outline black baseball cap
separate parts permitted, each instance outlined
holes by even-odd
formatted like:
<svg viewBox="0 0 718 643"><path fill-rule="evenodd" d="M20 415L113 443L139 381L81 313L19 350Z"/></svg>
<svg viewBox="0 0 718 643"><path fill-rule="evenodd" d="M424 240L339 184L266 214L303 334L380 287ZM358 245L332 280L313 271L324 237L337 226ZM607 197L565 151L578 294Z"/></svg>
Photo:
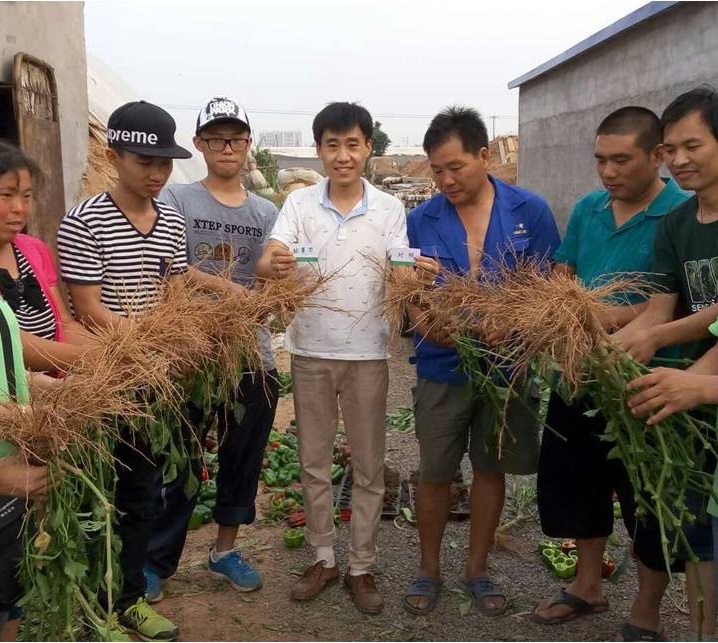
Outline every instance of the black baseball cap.
<svg viewBox="0 0 718 643"><path fill-rule="evenodd" d="M147 156L152 157L184 159L191 158L192 154L184 148L176 144L174 137L176 126L175 122L171 115L163 109L145 101L133 101L125 104L115 110L109 117L107 129L107 138L109 147Z"/></svg>
<svg viewBox="0 0 718 643"><path fill-rule="evenodd" d="M232 99L225 96L217 96L210 99L205 106L201 109L197 119L196 130L196 134L199 134L200 130L214 123L233 123L242 125L249 131L251 131L247 114L245 110L239 103Z"/></svg>

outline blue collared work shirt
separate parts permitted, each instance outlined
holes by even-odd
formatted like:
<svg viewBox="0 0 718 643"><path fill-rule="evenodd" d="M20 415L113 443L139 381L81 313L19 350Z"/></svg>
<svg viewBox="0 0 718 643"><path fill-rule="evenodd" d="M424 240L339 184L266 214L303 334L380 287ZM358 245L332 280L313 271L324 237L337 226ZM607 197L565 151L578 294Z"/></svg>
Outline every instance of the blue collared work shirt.
<svg viewBox="0 0 718 643"><path fill-rule="evenodd" d="M500 265L514 266L517 258L530 258L549 261L560 241L558 231L551 209L542 197L525 189L507 184L494 177L488 176L496 191L484 243L481 267L484 274L496 271ZM466 231L453 204L442 194L438 194L411 211L407 222L410 247L421 248L421 254L438 260L444 269L460 274L467 274L470 270ZM459 356L454 349L441 347L426 340L416 332L414 338L418 378L461 385L468 380L460 369Z"/></svg>

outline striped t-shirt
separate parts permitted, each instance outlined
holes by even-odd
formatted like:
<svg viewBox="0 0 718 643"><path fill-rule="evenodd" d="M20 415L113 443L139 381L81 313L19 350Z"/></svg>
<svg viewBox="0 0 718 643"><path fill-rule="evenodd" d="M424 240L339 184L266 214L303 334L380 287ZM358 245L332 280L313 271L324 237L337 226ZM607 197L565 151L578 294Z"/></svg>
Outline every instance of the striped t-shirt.
<svg viewBox="0 0 718 643"><path fill-rule="evenodd" d="M38 303L42 302L42 306L36 307L27 302L26 297L20 296L20 304L14 312L21 330L48 340L54 340L56 332L56 322L55 315L44 292L38 287L40 296ZM17 264L20 280L34 274L25 256L13 245L13 250Z"/></svg>
<svg viewBox="0 0 718 643"><path fill-rule="evenodd" d="M57 248L64 282L101 286L101 303L113 312L125 316L142 311L151 306L157 295L157 288L163 276L185 272L187 268L185 218L173 208L153 199L157 217L152 229L146 234L141 233L114 202L109 193L104 192L84 200L65 215L58 229Z"/></svg>

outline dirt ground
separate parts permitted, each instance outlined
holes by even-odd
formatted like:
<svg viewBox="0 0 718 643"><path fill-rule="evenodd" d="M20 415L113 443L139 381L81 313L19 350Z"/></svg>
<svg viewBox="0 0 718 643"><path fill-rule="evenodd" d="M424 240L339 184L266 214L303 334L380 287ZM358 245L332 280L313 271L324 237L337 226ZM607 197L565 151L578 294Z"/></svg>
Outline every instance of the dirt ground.
<svg viewBox="0 0 718 643"><path fill-rule="evenodd" d="M157 607L180 627L181 640L207 641L366 640L405 641L409 640L610 641L627 616L635 590L635 567L632 560L618 582L604 582L605 593L611 607L606 613L583 618L564 625L540 626L529 619L531 609L542 598L555 592L560 584L541 563L536 548L543 536L535 515L512 528L506 541L491 555L490 572L506 592L511 606L506 616L485 618L474 610L462 617L460 610L463 595L455 590L455 581L461 576L468 534L468 520L451 520L446 530L442 551L444 587L437 607L429 616L419 617L408 614L401 606L403 592L418 570L418 535L415 528L402 521L383 520L379 536L378 585L386 600L385 610L378 616L365 616L356 610L341 583L332 586L313 602L301 604L289 600L289 589L305 566L312 562L308 545L290 551L281 543L284 526L261 520L241 530L238 546L263 575L264 585L257 593L239 593L209 574L204 565L215 535L215 527L211 524L190 533L179 570L166 586L165 598ZM415 369L407 362L412 350L406 340L397 340L392 351L389 412L410 404ZM669 640L685 640L687 621L681 582L673 583L663 605L664 623ZM418 451L413 433L388 433L387 456L407 474L418 463ZM515 478L508 481L509 490L503 523L514 518L521 490L535 483L530 479ZM284 428L293 417L291 396L281 399L275 426ZM346 567L348 525L338 527L337 551L339 566ZM621 524L616 530L620 543L610 549L617 562L626 556L628 540ZM278 369L289 370L287 356L279 354Z"/></svg>

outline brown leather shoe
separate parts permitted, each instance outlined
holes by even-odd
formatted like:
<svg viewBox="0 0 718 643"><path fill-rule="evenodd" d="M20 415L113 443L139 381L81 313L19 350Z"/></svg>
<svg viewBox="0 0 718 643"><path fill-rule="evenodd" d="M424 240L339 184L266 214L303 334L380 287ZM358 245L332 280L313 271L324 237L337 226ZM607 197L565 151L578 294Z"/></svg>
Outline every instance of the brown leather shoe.
<svg viewBox="0 0 718 643"><path fill-rule="evenodd" d="M372 614L377 614L382 611L384 604L383 598L377 589L373 575L368 573L356 576L351 576L348 571L344 577L344 583L349 591L356 606L362 612Z"/></svg>
<svg viewBox="0 0 718 643"><path fill-rule="evenodd" d="M339 577L339 572L337 566L329 567L324 566L323 561L320 561L307 568L291 590L290 595L292 599L299 601L309 600L317 596L329 584L336 581Z"/></svg>

